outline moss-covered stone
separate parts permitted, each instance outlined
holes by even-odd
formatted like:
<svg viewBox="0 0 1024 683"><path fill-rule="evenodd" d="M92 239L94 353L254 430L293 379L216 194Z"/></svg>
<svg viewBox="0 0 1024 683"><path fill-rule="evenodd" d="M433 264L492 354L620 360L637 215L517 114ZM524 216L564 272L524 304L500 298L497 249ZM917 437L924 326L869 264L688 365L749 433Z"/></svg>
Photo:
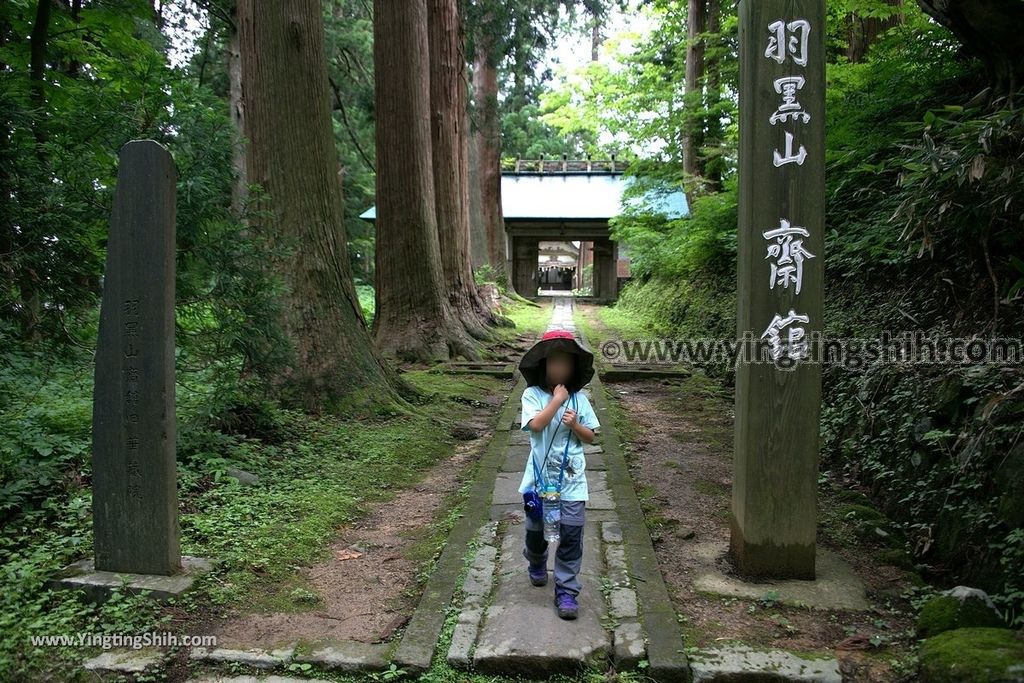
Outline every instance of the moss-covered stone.
<svg viewBox="0 0 1024 683"><path fill-rule="evenodd" d="M902 547L906 541L903 534L883 513L868 505L860 504L848 504L840 507L839 512L840 516L852 522L854 530L858 537L864 540L872 541L892 547Z"/></svg>
<svg viewBox="0 0 1024 683"><path fill-rule="evenodd" d="M919 652L921 683L1004 683L1024 681L1024 639L1015 631L1002 628L975 627L950 630L925 640Z"/></svg>
<svg viewBox="0 0 1024 683"><path fill-rule="evenodd" d="M869 497L862 492L850 489L844 489L837 492L836 497L841 501L868 507L871 505L871 501Z"/></svg>
<svg viewBox="0 0 1024 683"><path fill-rule="evenodd" d="M879 551L876 556L879 562L908 570L914 570L914 565L913 560L908 551L904 548L891 548Z"/></svg>
<svg viewBox="0 0 1024 683"><path fill-rule="evenodd" d="M919 637L925 638L955 629L969 627L1002 627L1004 624L998 614L982 600L974 599L960 600L953 596L941 595L929 599L922 608L917 621L917 633Z"/></svg>
<svg viewBox="0 0 1024 683"><path fill-rule="evenodd" d="M845 517L865 523L873 523L881 525L887 525L888 521L884 514L873 508L868 505L860 504L850 504L842 507L840 511Z"/></svg>

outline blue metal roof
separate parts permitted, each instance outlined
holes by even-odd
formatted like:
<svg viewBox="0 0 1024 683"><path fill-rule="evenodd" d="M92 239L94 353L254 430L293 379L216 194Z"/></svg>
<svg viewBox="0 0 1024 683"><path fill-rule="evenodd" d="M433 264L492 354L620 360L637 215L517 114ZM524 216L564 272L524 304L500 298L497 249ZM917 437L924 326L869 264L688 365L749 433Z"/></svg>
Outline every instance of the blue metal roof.
<svg viewBox="0 0 1024 683"><path fill-rule="evenodd" d="M634 177L615 174L503 174L501 188L503 216L505 220L606 220L622 213L623 191L634 182ZM651 213L659 213L670 219L689 216L688 200L682 190L662 184L656 189L650 189L640 198L632 198L626 205L640 208L643 203ZM360 215L362 219L376 220L375 206Z"/></svg>

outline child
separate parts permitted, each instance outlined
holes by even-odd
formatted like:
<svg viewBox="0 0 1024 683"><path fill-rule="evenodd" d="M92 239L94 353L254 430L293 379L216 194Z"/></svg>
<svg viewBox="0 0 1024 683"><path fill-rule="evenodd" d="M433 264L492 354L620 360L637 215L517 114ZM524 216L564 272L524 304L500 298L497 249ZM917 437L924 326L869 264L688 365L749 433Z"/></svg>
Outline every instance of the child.
<svg viewBox="0 0 1024 683"><path fill-rule="evenodd" d="M591 443L600 424L588 399L580 390L593 377L593 354L576 341L573 334L565 329L547 332L524 356L519 367L528 385L522 396L521 430L530 432L531 450L519 490L527 500L532 490L542 494L544 485L549 484L559 487L560 529L554 568L555 603L560 618L576 619L578 611L577 597L582 587L578 575L581 566L584 514L588 494L583 443ZM532 585L542 586L547 583L548 542L543 536L543 520L533 517L527 510L524 556L529 562L528 572Z"/></svg>

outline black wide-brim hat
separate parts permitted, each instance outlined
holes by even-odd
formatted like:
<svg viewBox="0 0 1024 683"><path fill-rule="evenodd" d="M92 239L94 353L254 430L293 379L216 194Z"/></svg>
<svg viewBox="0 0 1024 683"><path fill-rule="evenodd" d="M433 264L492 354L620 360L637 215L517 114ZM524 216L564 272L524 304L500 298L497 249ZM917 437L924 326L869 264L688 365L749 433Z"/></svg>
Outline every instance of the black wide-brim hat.
<svg viewBox="0 0 1024 683"><path fill-rule="evenodd" d="M553 330L545 333L540 340L525 353L518 366L521 373L529 386L545 385L546 359L550 353L557 350L573 354L575 358L573 375L566 383L566 388L572 393L579 391L593 378L594 372L593 362L594 356L569 330Z"/></svg>

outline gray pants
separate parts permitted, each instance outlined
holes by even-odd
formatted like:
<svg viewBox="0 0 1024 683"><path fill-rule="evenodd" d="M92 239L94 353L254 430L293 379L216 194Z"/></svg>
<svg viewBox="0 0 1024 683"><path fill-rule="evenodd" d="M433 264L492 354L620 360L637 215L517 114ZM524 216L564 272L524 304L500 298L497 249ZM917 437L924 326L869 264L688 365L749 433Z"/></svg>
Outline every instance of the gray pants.
<svg viewBox="0 0 1024 683"><path fill-rule="evenodd" d="M581 589L581 583L578 577L582 562L584 521L586 501L560 501L561 521L554 566L554 580L556 593L565 592L577 596ZM534 521L528 515L525 520L526 534L523 556L534 566L547 566L549 542L543 538L543 521Z"/></svg>

